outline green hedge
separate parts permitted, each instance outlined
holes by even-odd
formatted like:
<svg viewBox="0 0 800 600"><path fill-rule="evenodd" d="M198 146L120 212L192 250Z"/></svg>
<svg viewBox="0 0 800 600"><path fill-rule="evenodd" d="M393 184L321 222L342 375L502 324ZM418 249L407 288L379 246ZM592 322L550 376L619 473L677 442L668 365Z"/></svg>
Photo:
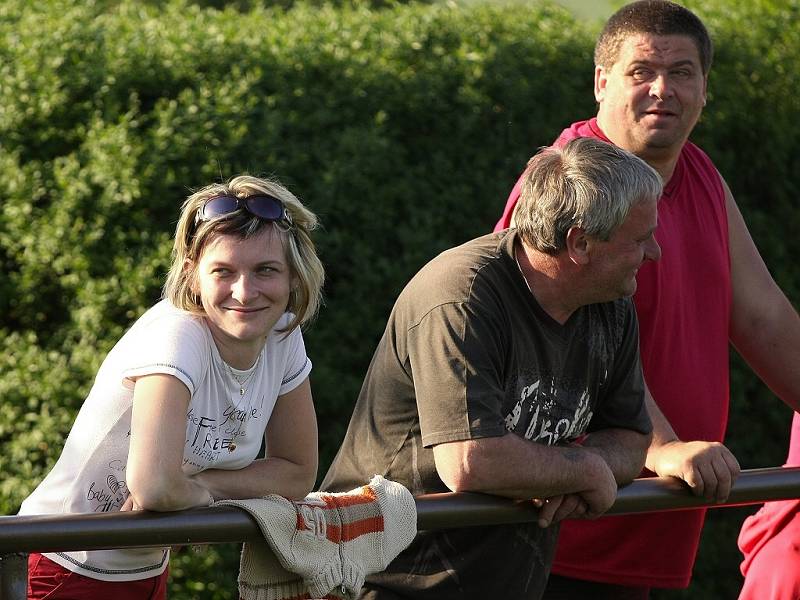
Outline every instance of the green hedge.
<svg viewBox="0 0 800 600"><path fill-rule="evenodd" d="M254 2L222 3L103 1L85 2L6 0L0 7L0 344L0 511L11 515L57 457L71 422L105 353L127 326L159 297L179 205L190 190L237 173L275 174L320 214L325 228L317 239L329 276L323 313L305 335L315 368L311 378L319 416L323 472L341 440L364 372L397 292L418 267L441 250L490 230L525 159L573 120L593 114L591 52L596 29L580 24L560 9L522 4L413 4L371 9L362 3L263 9ZM707 110L694 138L710 153L730 184L774 275L793 300L800 289L796 209L799 165L797 79L800 72L799 0L741 1L741 5L715 0L693 3L711 29L718 47ZM779 464L784 456L790 414L737 362L733 376L730 444L745 468ZM237 549L224 546L178 554L172 561L172 598L233 598ZM742 514L715 516L707 531L690 598L733 597L737 585L735 537Z"/></svg>

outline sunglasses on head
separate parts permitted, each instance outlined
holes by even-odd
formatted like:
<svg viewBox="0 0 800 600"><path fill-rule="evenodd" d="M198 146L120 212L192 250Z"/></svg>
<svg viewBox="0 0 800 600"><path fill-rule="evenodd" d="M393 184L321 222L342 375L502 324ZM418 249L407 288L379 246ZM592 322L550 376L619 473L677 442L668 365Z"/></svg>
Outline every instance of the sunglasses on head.
<svg viewBox="0 0 800 600"><path fill-rule="evenodd" d="M255 216L267 221L282 222L291 227L292 221L290 214L281 201L271 195L255 195L242 198L228 195L220 195L208 199L197 212L195 218L195 224L211 220L231 214L242 209Z"/></svg>

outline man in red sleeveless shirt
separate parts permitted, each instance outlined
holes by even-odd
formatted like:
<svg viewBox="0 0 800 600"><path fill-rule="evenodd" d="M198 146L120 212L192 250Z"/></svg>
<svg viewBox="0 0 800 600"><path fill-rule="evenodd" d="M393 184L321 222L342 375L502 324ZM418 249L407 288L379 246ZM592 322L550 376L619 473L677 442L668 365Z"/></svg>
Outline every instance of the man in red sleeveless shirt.
<svg viewBox="0 0 800 600"><path fill-rule="evenodd" d="M558 146L575 137L589 136L609 141L638 155L659 172L666 186L659 207L658 241L663 249L663 259L640 268L635 303L640 322L641 353L645 378L652 396L648 404L655 429L643 475L673 476L684 480L697 495L723 502L739 472L738 461L721 442L727 421L729 397L728 346L731 342L772 391L797 410L800 403L800 317L769 274L755 246L728 187L708 157L688 139L706 103L707 78L712 59L712 44L704 25L691 11L666 0L642 0L623 7L609 19L596 44L594 93L599 106L596 118L572 124L555 142ZM651 588L681 588L689 584L705 512L696 510L600 518L596 521L568 521L563 524L546 599L573 598L647 599ZM512 192L496 230L511 226L520 184Z"/></svg>

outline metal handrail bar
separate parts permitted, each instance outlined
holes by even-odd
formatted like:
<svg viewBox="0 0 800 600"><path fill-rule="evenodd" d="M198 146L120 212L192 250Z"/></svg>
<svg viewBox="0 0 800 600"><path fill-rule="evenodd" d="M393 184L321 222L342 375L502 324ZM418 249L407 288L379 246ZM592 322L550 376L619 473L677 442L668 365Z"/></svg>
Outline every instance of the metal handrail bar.
<svg viewBox="0 0 800 600"><path fill-rule="evenodd" d="M16 553L101 549L252 541L261 537L256 522L244 510L225 506L164 513L143 512L0 517L0 556ZM674 478L656 478L638 479L619 490L616 502L607 514L623 514L708 507L737 506L760 503L769 500L800 498L800 467L786 468L776 467L743 471L737 480L727 501L721 504L711 503L692 495L687 486ZM537 511L531 503L517 502L489 495L470 493L444 493L418 496L416 500L419 530L531 521L537 518Z"/></svg>
<svg viewBox="0 0 800 600"><path fill-rule="evenodd" d="M727 500L722 503L709 502L692 494L687 485L676 478L640 478L619 489L615 503L605 514L615 515L682 510L705 507L710 508L742 506L761 503L765 501L800 498L800 467L774 467L746 470L741 472ZM489 495L465 493L443 493L416 497L420 529L438 529L465 525L484 525L531 521L537 519L538 511L531 503L520 503Z"/></svg>

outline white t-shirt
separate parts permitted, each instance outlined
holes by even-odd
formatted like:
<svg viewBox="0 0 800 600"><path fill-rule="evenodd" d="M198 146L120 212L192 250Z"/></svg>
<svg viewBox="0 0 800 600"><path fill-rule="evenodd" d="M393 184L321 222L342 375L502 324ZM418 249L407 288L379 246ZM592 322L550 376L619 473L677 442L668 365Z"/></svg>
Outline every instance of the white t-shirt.
<svg viewBox="0 0 800 600"><path fill-rule="evenodd" d="M179 310L164 299L141 316L111 350L98 371L93 387L78 414L59 459L49 474L22 504L19 514L89 513L118 511L129 495L125 481L125 471L128 454L134 381L139 377L157 373L175 376L190 390L183 464L183 472L191 475L207 469L240 469L250 464L258 454L277 397L292 390L306 379L311 370L300 329L296 328L287 335L273 330L251 372L232 370L223 362L204 319ZM70 570L97 579L109 581L137 580L160 575L167 566L169 552L167 547L47 553L47 557ZM291 315L286 312L274 327L278 330L289 322Z"/></svg>

